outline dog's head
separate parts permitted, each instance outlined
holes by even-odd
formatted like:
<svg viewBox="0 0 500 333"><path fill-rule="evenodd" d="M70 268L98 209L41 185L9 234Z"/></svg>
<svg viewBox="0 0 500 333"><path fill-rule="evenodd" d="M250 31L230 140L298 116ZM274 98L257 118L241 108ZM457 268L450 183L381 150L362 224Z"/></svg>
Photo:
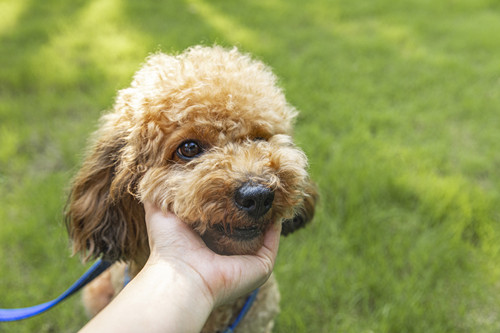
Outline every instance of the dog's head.
<svg viewBox="0 0 500 333"><path fill-rule="evenodd" d="M306 157L293 143L290 135L296 111L287 103L283 94L276 84L276 78L267 67L234 49L229 51L219 47L195 47L178 56L159 54L151 56L135 76L131 87L119 92L113 112L104 116L102 125L95 136L95 142L74 182L66 213L67 226L76 252L83 252L85 257L104 256L109 259L128 259L147 254L148 250L142 202L148 199L164 210L171 211L200 234L210 248L219 253L230 254L254 253L262 246L264 232L274 223L283 223L283 233L287 234L303 226L312 218L316 196L314 185L309 180Z"/></svg>

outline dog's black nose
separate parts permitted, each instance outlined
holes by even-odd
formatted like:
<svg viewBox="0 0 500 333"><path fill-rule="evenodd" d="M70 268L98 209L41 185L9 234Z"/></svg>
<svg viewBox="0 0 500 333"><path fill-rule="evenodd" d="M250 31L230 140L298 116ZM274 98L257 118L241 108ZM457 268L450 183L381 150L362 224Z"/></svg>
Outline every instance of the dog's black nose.
<svg viewBox="0 0 500 333"><path fill-rule="evenodd" d="M247 182L237 189L235 195L235 201L237 206L242 210L252 217L257 219L265 214L271 208L274 198L274 191L262 185Z"/></svg>

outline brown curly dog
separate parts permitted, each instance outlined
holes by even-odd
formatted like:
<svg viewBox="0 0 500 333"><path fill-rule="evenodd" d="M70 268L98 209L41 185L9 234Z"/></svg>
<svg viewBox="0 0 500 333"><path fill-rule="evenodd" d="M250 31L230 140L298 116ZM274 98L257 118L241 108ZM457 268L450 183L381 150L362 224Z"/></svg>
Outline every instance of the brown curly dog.
<svg viewBox="0 0 500 333"><path fill-rule="evenodd" d="M130 87L119 91L113 110L104 116L84 163L74 181L67 207L66 220L74 251L82 254L84 259L100 257L117 262L84 290L84 302L88 313L95 316L123 287L124 270L126 265L132 277L139 272L148 258L149 250L142 202L148 200L167 211L171 211L195 230L212 250L220 254L252 254L262 246L264 233L274 223L283 223L282 233L286 235L305 225L313 216L317 194L307 172L307 158L294 144L291 137L292 123L297 111L286 102L283 92L276 84L276 78L266 66L235 49L228 50L216 46L191 48L176 57L160 53L150 56L143 67L136 73ZM238 327L237 332L259 332L270 331L279 308L279 294L275 280L272 276L261 289L254 305ZM240 311L246 296L234 302L217 308L206 323L203 332L218 332L227 327Z"/></svg>

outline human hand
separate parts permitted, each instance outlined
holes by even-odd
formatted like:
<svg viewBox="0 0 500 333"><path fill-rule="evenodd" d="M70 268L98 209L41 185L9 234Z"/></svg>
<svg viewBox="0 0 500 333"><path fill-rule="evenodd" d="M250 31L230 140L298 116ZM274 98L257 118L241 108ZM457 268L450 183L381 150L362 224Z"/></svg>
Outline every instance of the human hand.
<svg viewBox="0 0 500 333"><path fill-rule="evenodd" d="M281 223L274 224L266 233L263 247L254 255L243 255L225 256L216 254L207 247L199 235L194 232L189 226L181 221L172 213L163 214L161 210L147 201L144 205L146 214L146 221L151 253L145 268L156 266L163 266L174 270L184 279L196 286L200 291L214 307L225 303L250 292L263 284L271 275L277 255L281 230Z"/></svg>
<svg viewBox="0 0 500 333"><path fill-rule="evenodd" d="M163 214L158 208L149 203L145 203L146 221L150 246L150 256L146 264L136 277L125 287L107 307L82 328L81 332L135 332L139 331L158 332L199 332L214 308L248 293L259 287L269 278L274 265L278 249L281 225L272 226L266 234L263 247L254 255L244 255L224 256L216 254L207 247L199 235L174 215L170 213Z"/></svg>

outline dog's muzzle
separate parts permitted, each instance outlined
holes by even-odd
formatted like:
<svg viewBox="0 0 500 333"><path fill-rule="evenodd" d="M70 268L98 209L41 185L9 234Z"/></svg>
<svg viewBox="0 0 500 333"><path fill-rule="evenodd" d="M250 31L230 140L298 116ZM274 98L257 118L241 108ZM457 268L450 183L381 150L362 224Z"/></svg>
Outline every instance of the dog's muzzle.
<svg viewBox="0 0 500 333"><path fill-rule="evenodd" d="M270 218L265 216L272 207L275 195L273 190L261 184L250 181L244 183L235 191L233 199L235 206L239 210L247 217L237 223L226 224L224 223L215 224L210 230L221 236L225 236L237 241L252 241L257 238L262 236L270 222Z"/></svg>
<svg viewBox="0 0 500 333"><path fill-rule="evenodd" d="M236 190L234 198L235 203L238 208L243 211L247 214L254 219L258 219L267 213L270 209L274 200L274 191L260 184L256 184L251 182L246 182L240 187Z"/></svg>

